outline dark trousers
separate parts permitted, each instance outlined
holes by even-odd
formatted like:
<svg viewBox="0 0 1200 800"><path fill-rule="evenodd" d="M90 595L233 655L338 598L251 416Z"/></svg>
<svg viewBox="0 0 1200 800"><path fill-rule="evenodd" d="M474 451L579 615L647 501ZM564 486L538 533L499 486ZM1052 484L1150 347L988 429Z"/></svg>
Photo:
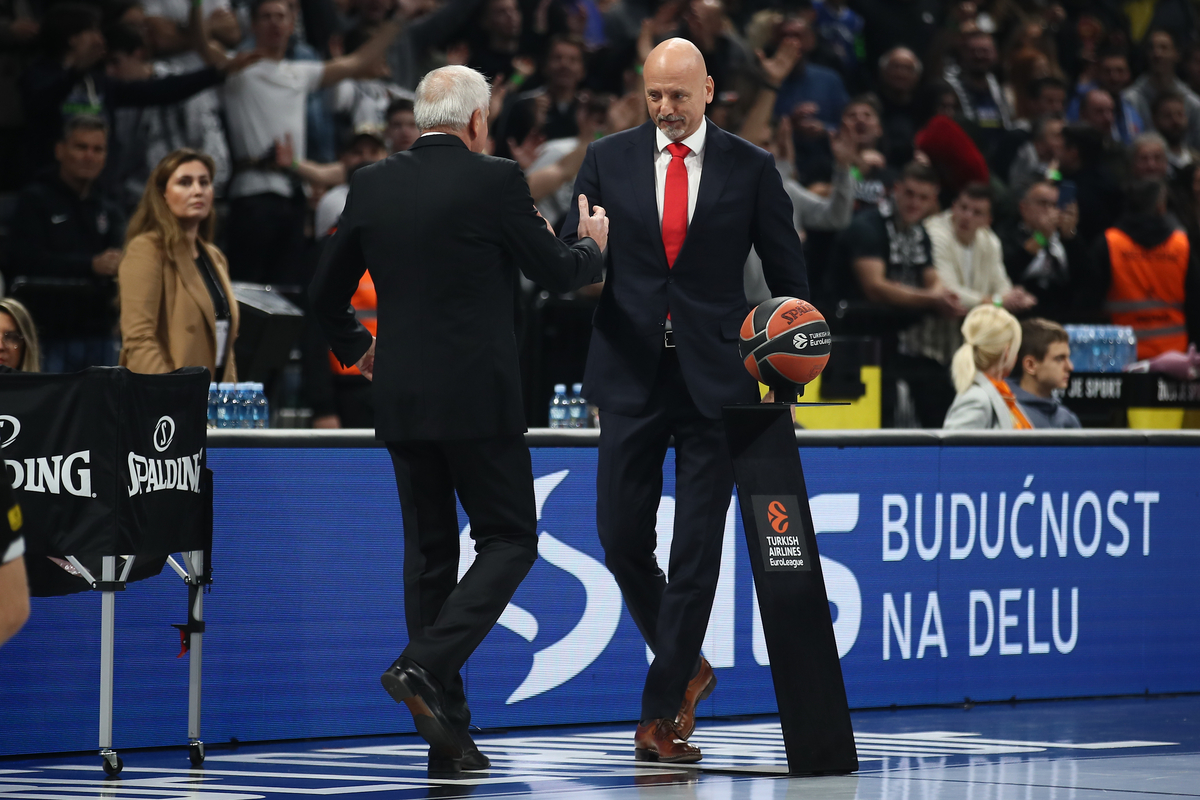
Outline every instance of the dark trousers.
<svg viewBox="0 0 1200 800"><path fill-rule="evenodd" d="M374 404L371 384L361 378L357 380L346 380L334 378L334 399L342 428L374 428Z"/></svg>
<svg viewBox="0 0 1200 800"><path fill-rule="evenodd" d="M469 722L460 671L468 658L492 628L537 557L536 514L530 453L521 434L456 441L388 442L396 476L404 528L405 617L410 641L402 653L424 668L442 683L452 710L464 728ZM460 534L455 503L456 492L469 520L477 555L470 569L458 580Z"/></svg>
<svg viewBox="0 0 1200 800"><path fill-rule="evenodd" d="M230 211L227 226L227 255L232 280L262 283L304 283L303 266L305 207L301 199L284 197L273 193L264 193L233 199L230 203Z"/></svg>
<svg viewBox="0 0 1200 800"><path fill-rule="evenodd" d="M602 411L598 459L597 527L608 565L622 591L626 605L654 656L643 691L641 721L677 717L688 682L696 671L719 576L724 522L734 482L722 421L706 418L694 407L673 349L666 349L647 407L640 416L629 417ZM662 490L662 469L669 438L675 436L676 492L674 530L669 563L669 582L655 559L656 517Z"/></svg>
<svg viewBox="0 0 1200 800"><path fill-rule="evenodd" d="M895 354L891 365L893 370L891 379L884 378L890 383L890 402L888 392L884 392L884 427L894 427L894 412L896 400L895 379L902 379L908 384L918 420L923 429L938 429L942 427L947 413L955 398L955 392L948 367L929 357Z"/></svg>

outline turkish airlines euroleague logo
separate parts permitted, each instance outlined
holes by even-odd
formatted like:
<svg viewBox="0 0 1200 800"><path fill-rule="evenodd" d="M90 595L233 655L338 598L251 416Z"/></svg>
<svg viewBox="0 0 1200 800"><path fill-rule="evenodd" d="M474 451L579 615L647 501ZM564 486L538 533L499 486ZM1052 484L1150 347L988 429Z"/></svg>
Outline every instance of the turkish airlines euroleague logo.
<svg viewBox="0 0 1200 800"><path fill-rule="evenodd" d="M774 500L769 503L767 508L768 522L772 530L779 534L786 533L789 527L787 510L784 504L778 500Z"/></svg>
<svg viewBox="0 0 1200 800"><path fill-rule="evenodd" d="M791 518L800 507L796 495L754 495L751 497L757 531L760 540L763 564L765 571L811 571L812 566L803 525L795 524Z"/></svg>

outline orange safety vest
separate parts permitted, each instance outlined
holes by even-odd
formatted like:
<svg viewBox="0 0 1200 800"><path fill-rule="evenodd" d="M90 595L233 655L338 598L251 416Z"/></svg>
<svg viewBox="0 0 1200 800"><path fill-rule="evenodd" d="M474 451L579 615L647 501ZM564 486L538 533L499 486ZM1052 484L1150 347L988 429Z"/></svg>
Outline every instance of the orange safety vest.
<svg viewBox="0 0 1200 800"><path fill-rule="evenodd" d="M364 272L357 289L351 300L351 304L360 323L374 336L377 331L377 297L374 282L369 272ZM331 369L334 375L361 375L357 367L353 365L344 368L332 352L329 354Z"/></svg>
<svg viewBox="0 0 1200 800"><path fill-rule="evenodd" d="M1166 241L1155 247L1147 249L1137 244L1125 232L1111 227L1105 234L1109 250L1112 278L1106 305L1113 324L1132 326L1137 337L1137 358L1148 359L1169 351L1186 351L1188 346L1186 320L1184 313L1185 281L1190 252L1187 236L1181 231L1175 231Z"/></svg>

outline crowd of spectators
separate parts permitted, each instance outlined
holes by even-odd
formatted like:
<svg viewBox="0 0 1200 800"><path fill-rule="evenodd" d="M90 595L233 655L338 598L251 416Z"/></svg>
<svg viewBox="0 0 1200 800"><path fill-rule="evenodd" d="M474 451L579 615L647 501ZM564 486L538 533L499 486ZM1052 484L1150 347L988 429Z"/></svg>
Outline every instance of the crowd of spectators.
<svg viewBox="0 0 1200 800"><path fill-rule="evenodd" d="M1200 328L1200 58L1200 1L1186 0L0 0L0 180L4 279L33 312L43 371L64 371L117 362L121 341L119 298L140 295L121 285L127 225L160 161L184 147L207 156L217 223L214 244L227 257L229 278L302 290L345 202L349 177L357 168L409 148L416 136L412 91L425 71L446 64L466 64L492 80L491 152L521 164L540 212L558 229L589 141L647 122L640 66L654 44L673 35L695 42L716 85L710 120L771 152L793 205L797 234L804 240L813 299L839 334L875 336L882 344L884 425L941 426L952 403L983 374L1011 368L1017 390L1049 397L1050 366L1062 355L1053 323L1118 322L1140 328L1139 357L1185 349ZM370 424L366 380L330 361L318 333L304 334L304 398L321 427ZM964 344L964 320L979 307L1006 310L996 341L1016 331L1009 319L1038 320L1033 353L993 352L972 376L951 369ZM549 359L569 382L581 373L585 349L576 343ZM766 299L754 252L745 269L748 298ZM366 277L355 302L369 318L375 290ZM536 352L548 331L532 326L520 332ZM518 301L528 311L546 295L528 285ZM526 385L540 402L545 386ZM557 333L574 342L565 320Z"/></svg>

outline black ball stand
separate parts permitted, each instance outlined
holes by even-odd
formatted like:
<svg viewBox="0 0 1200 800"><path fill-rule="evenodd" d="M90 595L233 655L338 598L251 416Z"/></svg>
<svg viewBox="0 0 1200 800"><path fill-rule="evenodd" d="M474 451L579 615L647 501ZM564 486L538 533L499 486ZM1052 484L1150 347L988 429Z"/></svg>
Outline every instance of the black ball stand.
<svg viewBox="0 0 1200 800"><path fill-rule="evenodd" d="M804 386L789 383L773 386L775 403L724 406L723 415L742 515L782 727L789 775L844 774L857 771L859 767L842 673L790 407L803 396Z"/></svg>

